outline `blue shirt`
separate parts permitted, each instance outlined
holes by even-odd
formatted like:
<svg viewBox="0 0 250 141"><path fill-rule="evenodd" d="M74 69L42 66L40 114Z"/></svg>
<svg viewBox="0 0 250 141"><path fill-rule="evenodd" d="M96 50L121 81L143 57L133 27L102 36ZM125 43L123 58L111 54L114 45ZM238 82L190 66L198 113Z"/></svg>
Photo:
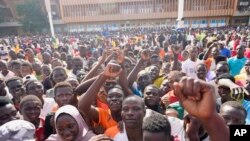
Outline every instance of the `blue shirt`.
<svg viewBox="0 0 250 141"><path fill-rule="evenodd" d="M228 58L231 57L231 51L229 49L225 48L221 49L220 50L220 55L224 56Z"/></svg>
<svg viewBox="0 0 250 141"><path fill-rule="evenodd" d="M248 59L244 57L244 58L239 59L236 57L232 57L234 58L229 58L227 62L229 66L230 72L231 75L234 76L238 75L243 67L244 67L245 63L247 60Z"/></svg>
<svg viewBox="0 0 250 141"><path fill-rule="evenodd" d="M247 112L246 121L245 125L246 123L246 125L250 125L250 101L243 100L242 106L244 107Z"/></svg>

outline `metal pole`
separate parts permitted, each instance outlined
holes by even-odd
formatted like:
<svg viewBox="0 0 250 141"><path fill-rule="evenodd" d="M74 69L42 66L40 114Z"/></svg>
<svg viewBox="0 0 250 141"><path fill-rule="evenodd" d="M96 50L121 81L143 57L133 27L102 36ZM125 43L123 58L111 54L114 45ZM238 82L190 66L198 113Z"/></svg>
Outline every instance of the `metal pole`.
<svg viewBox="0 0 250 141"><path fill-rule="evenodd" d="M50 0L45 0L45 4L48 15L50 27L51 35L53 37L55 37L53 23L52 17L51 8Z"/></svg>
<svg viewBox="0 0 250 141"><path fill-rule="evenodd" d="M178 20L177 28L183 28L184 25L184 21L182 20L184 11L184 0L178 0L178 15L177 22Z"/></svg>

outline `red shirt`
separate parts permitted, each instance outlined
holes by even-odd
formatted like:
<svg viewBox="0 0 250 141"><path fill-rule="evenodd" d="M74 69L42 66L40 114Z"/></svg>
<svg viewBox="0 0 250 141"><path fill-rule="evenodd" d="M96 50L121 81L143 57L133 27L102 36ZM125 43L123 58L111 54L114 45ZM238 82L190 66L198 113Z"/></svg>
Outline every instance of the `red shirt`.
<svg viewBox="0 0 250 141"><path fill-rule="evenodd" d="M43 141L44 139L44 129L45 123L44 119L40 118L40 121L39 126L36 130L35 134L36 138L36 141Z"/></svg>

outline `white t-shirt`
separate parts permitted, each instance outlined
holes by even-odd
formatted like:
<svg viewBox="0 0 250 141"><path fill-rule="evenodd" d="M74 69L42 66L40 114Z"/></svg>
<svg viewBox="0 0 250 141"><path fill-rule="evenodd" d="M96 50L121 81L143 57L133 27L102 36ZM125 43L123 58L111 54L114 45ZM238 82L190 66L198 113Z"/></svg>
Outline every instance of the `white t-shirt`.
<svg viewBox="0 0 250 141"><path fill-rule="evenodd" d="M168 116L168 119L170 123L171 127L171 134L174 138L174 141L183 141L187 140L185 138L185 131L183 125L184 125L184 121L177 118Z"/></svg>
<svg viewBox="0 0 250 141"><path fill-rule="evenodd" d="M44 104L40 114L40 118L41 117L45 119L45 117L46 117L48 113L52 112L52 109L55 104L55 102L53 98L46 98L48 97L44 98Z"/></svg>
<svg viewBox="0 0 250 141"><path fill-rule="evenodd" d="M11 78L15 76L15 75L12 71L8 71L8 73L5 77L2 73L1 71L0 75L0 79L1 78L5 81L6 81Z"/></svg>
<svg viewBox="0 0 250 141"><path fill-rule="evenodd" d="M186 76L192 77L192 78L196 79L198 78L196 72L196 67L200 62L201 64L201 61L197 59L196 62L194 62L189 59L185 60L187 61L182 62L182 72L186 74Z"/></svg>

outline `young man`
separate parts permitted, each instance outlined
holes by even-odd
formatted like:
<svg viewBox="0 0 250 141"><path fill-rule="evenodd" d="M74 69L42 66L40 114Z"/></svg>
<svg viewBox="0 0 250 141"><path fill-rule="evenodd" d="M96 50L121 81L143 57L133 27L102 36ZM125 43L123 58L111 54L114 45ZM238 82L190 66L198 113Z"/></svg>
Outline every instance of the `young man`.
<svg viewBox="0 0 250 141"><path fill-rule="evenodd" d="M239 102L233 101L228 101L226 102L221 105L220 114L224 120L227 125L245 125L245 120L247 115L247 111L244 108Z"/></svg>
<svg viewBox="0 0 250 141"><path fill-rule="evenodd" d="M52 111L56 111L61 107L65 105L70 105L77 106L78 102L77 104L77 98L75 94L73 93L73 89L71 85L67 82L60 82L56 84L54 88L54 92L55 96L54 98L56 103L53 108Z"/></svg>
<svg viewBox="0 0 250 141"><path fill-rule="evenodd" d="M55 102L53 98L47 98L44 94L44 88L41 82L37 80L30 80L32 81L28 81L25 86L26 90L26 94L29 95L34 95L38 97L41 101L42 103L42 107L40 115L40 117L44 118L48 115L47 114L51 112L53 107L55 104Z"/></svg>
<svg viewBox="0 0 250 141"><path fill-rule="evenodd" d="M198 51L197 47L193 47L195 46L191 47L190 47L188 51L189 51L189 59L188 59L182 63L182 73L183 73L187 76L194 78L197 78L197 74L195 70L195 69L197 65L200 61L197 58Z"/></svg>
<svg viewBox="0 0 250 141"><path fill-rule="evenodd" d="M149 85L145 88L144 93L144 100L145 104L147 107L148 108L159 113L164 114L164 111L160 104L161 99L160 96L160 91L155 85L151 84L152 85Z"/></svg>
<svg viewBox="0 0 250 141"><path fill-rule="evenodd" d="M0 60L0 78L1 78L6 81L6 80L10 79L10 78L15 76L15 75L12 71L8 70L7 63L6 61L2 60Z"/></svg>
<svg viewBox="0 0 250 141"><path fill-rule="evenodd" d="M33 73L33 69L31 63L27 62L23 62L21 65L21 69L20 67L21 71L21 76L24 77L28 75L32 75Z"/></svg>
<svg viewBox="0 0 250 141"><path fill-rule="evenodd" d="M122 89L120 86L116 86L107 91L107 104L109 108L109 110L104 109L91 106L96 99L98 93L103 85L108 79L117 77L117 76L121 77L121 75L125 72L121 72L124 71L116 64L112 63L108 63L103 73L100 74L95 81L89 88L85 94L80 97L79 104L79 110L91 120L100 125L106 130L108 128L117 125L118 122L122 120L121 115L122 102L124 98L126 95L130 95L130 93L125 93L125 89L129 86L125 86L123 87L121 83ZM123 78L124 80L127 78Z"/></svg>
<svg viewBox="0 0 250 141"><path fill-rule="evenodd" d="M238 45L236 49L237 53L237 55L235 57L227 59L229 60L227 61L229 66L230 72L231 75L234 76L238 75L243 67L244 67L245 63L247 60L247 59L244 55L245 50L246 46L242 45Z"/></svg>
<svg viewBox="0 0 250 141"><path fill-rule="evenodd" d="M21 113L23 117L23 121L24 120L31 122L34 126L35 124L36 132L35 134L37 141L41 141L44 140L44 127L45 123L44 119L40 117L41 110L42 106L42 103L38 97L33 95L28 95L23 98L20 103L20 113Z"/></svg>
<svg viewBox="0 0 250 141"><path fill-rule="evenodd" d="M19 77L15 77L8 79L6 82L6 86L8 87L9 91L12 95L13 96L13 100L12 100L16 108L19 109L19 104L21 100L22 96L23 97L25 93L23 86L23 82L21 78Z"/></svg>
<svg viewBox="0 0 250 141"><path fill-rule="evenodd" d="M11 100L5 97L0 97L0 126L1 126L6 123L13 120L19 119L19 116L17 115L17 111Z"/></svg>
<svg viewBox="0 0 250 141"><path fill-rule="evenodd" d="M141 141L142 139L142 127L143 119L145 115L146 112L144 103L142 98L141 98L137 96L130 96L126 98L125 98L122 104L122 109L121 113L122 117L122 127L120 128L119 129L118 125L107 129L105 133L105 134L111 138L115 141Z"/></svg>
<svg viewBox="0 0 250 141"><path fill-rule="evenodd" d="M171 126L167 118L160 114L154 114L147 117L145 118L143 124L142 128L143 132L143 141L174 141L173 137L171 135Z"/></svg>

